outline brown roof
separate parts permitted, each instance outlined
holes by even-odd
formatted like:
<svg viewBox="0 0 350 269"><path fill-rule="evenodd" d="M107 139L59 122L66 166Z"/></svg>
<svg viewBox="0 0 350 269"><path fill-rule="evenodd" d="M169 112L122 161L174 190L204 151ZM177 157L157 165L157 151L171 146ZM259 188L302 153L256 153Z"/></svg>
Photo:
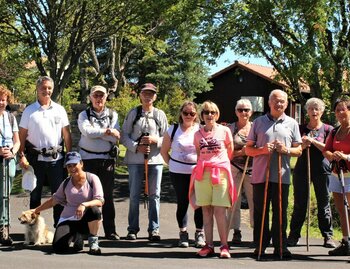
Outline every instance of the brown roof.
<svg viewBox="0 0 350 269"><path fill-rule="evenodd" d="M265 66L254 64L237 61L234 62L234 63L223 69L213 74L210 78L211 79L215 78L219 76L224 73L225 73L234 68L235 68L239 67L248 71L254 74L272 82L284 88L288 88L289 86L282 80L276 80L276 75L277 77L278 73L273 67ZM310 88L306 83L301 81L300 84L301 91L304 92L308 93L310 92Z"/></svg>

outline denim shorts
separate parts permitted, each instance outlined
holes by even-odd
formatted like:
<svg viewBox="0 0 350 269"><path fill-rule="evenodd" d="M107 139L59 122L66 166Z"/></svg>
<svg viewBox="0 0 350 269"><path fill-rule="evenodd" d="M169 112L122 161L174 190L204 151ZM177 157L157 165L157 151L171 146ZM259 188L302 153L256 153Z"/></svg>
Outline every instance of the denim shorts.
<svg viewBox="0 0 350 269"><path fill-rule="evenodd" d="M330 179L329 186L329 190L332 192L339 193L343 193L341 181L335 174L331 174ZM344 185L346 194L350 192L350 178L348 174L346 174L345 176L344 174L344 180L345 184Z"/></svg>

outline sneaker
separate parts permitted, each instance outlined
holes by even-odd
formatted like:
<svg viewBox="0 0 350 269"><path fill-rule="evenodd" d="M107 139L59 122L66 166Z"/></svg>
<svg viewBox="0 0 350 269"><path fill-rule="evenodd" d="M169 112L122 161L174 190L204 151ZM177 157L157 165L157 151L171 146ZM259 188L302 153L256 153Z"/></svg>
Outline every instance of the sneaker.
<svg viewBox="0 0 350 269"><path fill-rule="evenodd" d="M160 241L161 237L160 239L159 231L158 230L154 230L151 232L149 232L149 238L148 236L149 241L155 242L156 241Z"/></svg>
<svg viewBox="0 0 350 269"><path fill-rule="evenodd" d="M198 251L196 255L202 257L206 257L211 256L215 254L214 247L212 246L208 246L207 244L199 251Z"/></svg>
<svg viewBox="0 0 350 269"><path fill-rule="evenodd" d="M324 241L323 247L328 248L335 248L336 246L334 242L331 237L326 237L325 236Z"/></svg>
<svg viewBox="0 0 350 269"><path fill-rule="evenodd" d="M13 241L9 234L9 228L10 227L6 226L1 230L0 239L0 244L4 246L11 246L13 242Z"/></svg>
<svg viewBox="0 0 350 269"><path fill-rule="evenodd" d="M235 228L232 240L232 244L241 244L242 242L242 235L240 230L236 230Z"/></svg>
<svg viewBox="0 0 350 269"><path fill-rule="evenodd" d="M185 248L189 247L189 236L187 231L180 231L179 236L179 242L178 246L181 247Z"/></svg>
<svg viewBox="0 0 350 269"><path fill-rule="evenodd" d="M287 248L283 248L282 251L282 258L285 259L290 259L292 258L292 254L291 253ZM275 248L273 254L275 256L281 257L280 256L280 250L279 248Z"/></svg>
<svg viewBox="0 0 350 269"><path fill-rule="evenodd" d="M333 250L331 250L327 253L331 256L349 256L350 254L350 248L349 241L342 239L341 243L338 247Z"/></svg>
<svg viewBox="0 0 350 269"><path fill-rule="evenodd" d="M120 240L120 236L116 233L115 232L107 235L105 235L105 237L108 241L109 240L117 241Z"/></svg>
<svg viewBox="0 0 350 269"><path fill-rule="evenodd" d="M83 248L84 244L82 235L79 233L78 232L75 236L73 247L74 251L78 252L82 250L83 250Z"/></svg>
<svg viewBox="0 0 350 269"><path fill-rule="evenodd" d="M98 237L96 236L90 236L88 237L89 247L89 254L94 255L99 255L101 254L101 250L98 243Z"/></svg>
<svg viewBox="0 0 350 269"><path fill-rule="evenodd" d="M231 258L231 256L229 252L229 247L228 245L224 245L220 247L220 258L227 259L227 258Z"/></svg>
<svg viewBox="0 0 350 269"><path fill-rule="evenodd" d="M195 247L198 248L202 248L206 245L205 240L205 236L203 231L196 231L195 234Z"/></svg>
<svg viewBox="0 0 350 269"><path fill-rule="evenodd" d="M127 237L126 235L126 240L136 240L137 238L137 234L133 232L128 232Z"/></svg>
<svg viewBox="0 0 350 269"><path fill-rule="evenodd" d="M289 236L287 240L287 244L289 247L293 247L298 245L299 243L299 238L290 237Z"/></svg>

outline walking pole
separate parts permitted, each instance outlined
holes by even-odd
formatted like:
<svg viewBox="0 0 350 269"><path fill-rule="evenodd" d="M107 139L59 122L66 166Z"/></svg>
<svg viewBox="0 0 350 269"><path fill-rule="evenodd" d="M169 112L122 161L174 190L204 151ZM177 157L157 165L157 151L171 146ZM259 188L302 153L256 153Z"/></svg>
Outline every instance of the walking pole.
<svg viewBox="0 0 350 269"><path fill-rule="evenodd" d="M148 199L149 195L148 174L148 154L144 154L144 163L145 179L144 196L144 207L145 209L148 208Z"/></svg>
<svg viewBox="0 0 350 269"><path fill-rule="evenodd" d="M282 233L282 157L280 151L278 154L278 179L279 197L279 249L280 259L282 259L283 255L283 251L282 246L283 242Z"/></svg>
<svg viewBox="0 0 350 269"><path fill-rule="evenodd" d="M249 161L250 156L247 156L245 164L243 170L240 180L240 182L237 191L237 201L239 198L240 195L241 197L241 191L244 179L247 169ZM228 221L227 231L229 232L231 226L233 221L234 212L237 205L237 203L234 203L234 205L232 207L230 218L229 223Z"/></svg>
<svg viewBox="0 0 350 269"><path fill-rule="evenodd" d="M3 158L3 178L2 182L3 186L3 223L1 229L2 227L2 236L4 241L7 241L9 238L9 221L10 217L9 206L9 194L10 190L8 172L8 162L7 160ZM5 224L7 223L8 225Z"/></svg>
<svg viewBox="0 0 350 269"><path fill-rule="evenodd" d="M343 169L345 168L346 170L346 163L344 160L340 160L338 164L339 169L339 173L338 173L340 181L341 181L342 191L343 195L344 209L346 225L346 231L348 236L348 240L350 239L350 235L349 218L349 205L345 190L345 185Z"/></svg>
<svg viewBox="0 0 350 269"><path fill-rule="evenodd" d="M311 196L310 191L311 193L311 177L310 158L310 149L308 146L307 151L307 171L308 187L308 191L307 210L307 224L306 237L307 253L309 250L309 238L310 220L310 212Z"/></svg>
<svg viewBox="0 0 350 269"><path fill-rule="evenodd" d="M266 175L264 193L263 209L262 216L262 220L260 233L259 246L258 256L258 260L260 260L262 250L262 246L263 236L264 226L266 211L267 200L268 192L268 185L270 174L270 165L272 153L270 153L269 156L266 169Z"/></svg>

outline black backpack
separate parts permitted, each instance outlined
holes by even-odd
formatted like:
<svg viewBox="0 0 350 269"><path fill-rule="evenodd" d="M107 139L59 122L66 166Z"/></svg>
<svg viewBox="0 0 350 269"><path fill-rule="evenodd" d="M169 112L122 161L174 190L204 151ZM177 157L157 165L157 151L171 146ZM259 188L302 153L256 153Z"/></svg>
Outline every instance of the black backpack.
<svg viewBox="0 0 350 269"><path fill-rule="evenodd" d="M136 107L136 115L133 121L132 126L133 127L136 123L142 116L142 106L140 105ZM154 114L153 119L158 127L158 131L160 135L161 132L161 128L158 118L158 109L156 108L154 108Z"/></svg>

